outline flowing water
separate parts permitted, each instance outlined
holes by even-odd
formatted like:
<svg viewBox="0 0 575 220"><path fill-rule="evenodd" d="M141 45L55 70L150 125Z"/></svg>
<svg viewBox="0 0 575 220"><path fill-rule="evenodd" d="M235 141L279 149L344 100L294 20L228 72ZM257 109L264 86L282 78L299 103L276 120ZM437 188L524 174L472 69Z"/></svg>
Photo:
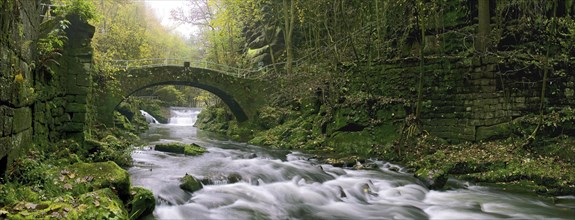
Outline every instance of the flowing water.
<svg viewBox="0 0 575 220"><path fill-rule="evenodd" d="M159 124L159 123L156 118L155 118L147 112L143 110L140 110L141 114L145 117L146 121L151 124Z"/></svg>
<svg viewBox="0 0 575 220"><path fill-rule="evenodd" d="M230 141L221 141L191 126L195 120L200 109L173 109L170 124L152 124L147 132L140 136L151 145L133 152L134 166L128 170L133 184L145 187L153 191L157 199L157 205L153 216L159 219L500 219L504 218L519 219L572 219L575 214L575 196L555 197L555 202L532 194L507 192L501 189L481 186L454 180L449 181L452 189L440 191L430 190L399 166L381 161L374 161L380 168L375 170L356 170L340 168L318 163L298 152L276 151ZM209 152L203 155L193 157L155 151L150 147L157 143L172 141L196 143L207 148ZM187 174L209 181L201 190L191 193L179 189L179 179ZM239 177L240 181L229 181Z"/></svg>

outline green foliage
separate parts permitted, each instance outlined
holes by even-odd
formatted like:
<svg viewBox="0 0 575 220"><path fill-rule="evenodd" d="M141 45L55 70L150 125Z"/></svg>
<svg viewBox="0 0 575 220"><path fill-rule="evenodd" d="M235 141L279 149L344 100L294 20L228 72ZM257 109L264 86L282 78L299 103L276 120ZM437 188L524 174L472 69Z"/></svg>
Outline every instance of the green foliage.
<svg viewBox="0 0 575 220"><path fill-rule="evenodd" d="M118 95L121 87L114 74L124 74L123 70L127 67L131 67L151 64L152 60L144 60L153 58L156 59L167 58L188 59L192 60L191 56L196 50L191 47L188 42L180 36L172 32L169 28L162 26L160 22L156 17L152 9L147 6L144 1L112 0L92 1L101 17L91 20L91 24L95 26L97 30L92 40L92 46L94 50L93 58L98 71L94 76L95 87L98 93L94 95L107 94L114 94ZM125 62L117 60L130 60Z"/></svg>
<svg viewBox="0 0 575 220"><path fill-rule="evenodd" d="M54 13L58 16L65 17L69 15L75 15L79 16L81 20L85 21L89 21L97 18L98 16L96 9L94 5L91 1L87 0L54 0L53 4L60 6L55 8Z"/></svg>
<svg viewBox="0 0 575 220"><path fill-rule="evenodd" d="M37 189L41 189L45 183L49 182L45 174L45 170L49 169L49 165L45 163L46 157L43 152L37 151L30 151L27 155L17 159L13 162L11 167L7 170L6 179L9 182L15 182L27 185Z"/></svg>
<svg viewBox="0 0 575 220"><path fill-rule="evenodd" d="M154 92L154 95L158 96L160 100L164 101L169 106L180 106L185 102L184 95L180 90L176 89L176 87L172 85L167 85L169 86L163 86L159 89Z"/></svg>
<svg viewBox="0 0 575 220"><path fill-rule="evenodd" d="M132 165L132 160L131 153L133 148L129 142L120 140L114 136L109 135L99 141L87 139L86 142L87 148L89 153L86 158L88 162L99 162L112 161L119 165L123 167L127 167Z"/></svg>
<svg viewBox="0 0 575 220"><path fill-rule="evenodd" d="M40 32L37 43L38 54L40 67L44 67L50 70L49 65L51 63L58 65L57 58L61 56L62 49L67 40L65 30L69 27L70 23L67 19L67 16L73 15L77 16L81 19L87 21L96 18L96 12L92 3L86 0L58 0L53 4L60 5L53 10L54 15L43 22L40 27Z"/></svg>

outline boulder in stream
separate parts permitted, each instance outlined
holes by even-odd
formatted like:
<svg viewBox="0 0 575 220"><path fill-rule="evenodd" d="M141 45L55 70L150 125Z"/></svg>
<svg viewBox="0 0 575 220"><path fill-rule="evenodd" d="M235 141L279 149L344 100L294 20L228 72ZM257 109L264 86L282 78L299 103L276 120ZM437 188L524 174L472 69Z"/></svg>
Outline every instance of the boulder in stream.
<svg viewBox="0 0 575 220"><path fill-rule="evenodd" d="M154 211L156 202L153 194L150 190L140 187L131 187L130 190L131 198L128 205L130 211L129 215L130 219L139 219L139 218L150 214Z"/></svg>
<svg viewBox="0 0 575 220"><path fill-rule="evenodd" d="M422 181L425 185L427 187L430 189L440 189L444 187L447 182L448 178L447 172L443 170L437 169L429 169L424 168L417 170L415 174L415 177Z"/></svg>
<svg viewBox="0 0 575 220"><path fill-rule="evenodd" d="M195 156L200 155L208 151L205 148L198 145L194 143L190 144L181 143L177 142L173 142L171 143L164 143L155 145L155 150L158 151L175 153L188 155Z"/></svg>
<svg viewBox="0 0 575 220"><path fill-rule="evenodd" d="M181 180L180 188L183 190L191 192L193 192L203 188L203 186L201 182L194 177L190 175L186 174Z"/></svg>

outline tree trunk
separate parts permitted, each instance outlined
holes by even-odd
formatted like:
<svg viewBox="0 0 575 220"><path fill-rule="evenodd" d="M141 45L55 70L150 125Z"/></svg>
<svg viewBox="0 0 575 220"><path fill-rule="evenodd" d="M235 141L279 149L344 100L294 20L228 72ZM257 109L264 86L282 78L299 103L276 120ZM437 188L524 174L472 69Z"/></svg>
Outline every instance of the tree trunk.
<svg viewBox="0 0 575 220"><path fill-rule="evenodd" d="M287 74L290 75L292 74L293 50L292 52L293 42L292 44L293 29L295 18L294 13L295 7L294 0L289 0L290 1L290 5L288 7L288 0L284 0L283 1L283 7L285 28L284 29L284 35L286 50L287 61L286 66Z"/></svg>
<svg viewBox="0 0 575 220"><path fill-rule="evenodd" d="M479 34L478 38L476 42L476 50L480 51L481 52L486 52L486 50L489 44L488 38L490 31L490 11L489 13L490 5L489 0L480 0L478 1L479 23Z"/></svg>

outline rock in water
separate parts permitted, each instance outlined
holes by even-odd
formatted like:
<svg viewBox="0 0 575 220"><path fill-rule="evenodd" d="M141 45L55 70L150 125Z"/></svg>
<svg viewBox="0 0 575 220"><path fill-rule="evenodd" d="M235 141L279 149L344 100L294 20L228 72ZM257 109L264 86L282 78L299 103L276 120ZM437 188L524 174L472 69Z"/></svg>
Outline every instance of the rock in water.
<svg viewBox="0 0 575 220"><path fill-rule="evenodd" d="M190 192L193 192L203 188L203 187L202 183L192 176L187 174L181 179L180 189Z"/></svg>
<svg viewBox="0 0 575 220"><path fill-rule="evenodd" d="M173 143L164 143L155 145L155 150L158 151L176 153L194 156L200 155L208 151L204 148L194 143L190 144L181 143L175 142L171 142Z"/></svg>
<svg viewBox="0 0 575 220"><path fill-rule="evenodd" d="M130 189L131 195L131 199L128 204L130 211L129 215L130 219L138 219L142 217L152 213L154 211L156 202L153 194L151 191L141 187L133 187Z"/></svg>
<svg viewBox="0 0 575 220"><path fill-rule="evenodd" d="M240 174L236 173L232 173L227 177L228 183L232 184L235 183L236 183L242 180L242 176Z"/></svg>
<svg viewBox="0 0 575 220"><path fill-rule="evenodd" d="M436 169L432 170L424 169L420 169L415 173L415 177L422 181L425 185L427 187L430 189L442 189L445 185L447 182L448 177L447 173L443 170Z"/></svg>

